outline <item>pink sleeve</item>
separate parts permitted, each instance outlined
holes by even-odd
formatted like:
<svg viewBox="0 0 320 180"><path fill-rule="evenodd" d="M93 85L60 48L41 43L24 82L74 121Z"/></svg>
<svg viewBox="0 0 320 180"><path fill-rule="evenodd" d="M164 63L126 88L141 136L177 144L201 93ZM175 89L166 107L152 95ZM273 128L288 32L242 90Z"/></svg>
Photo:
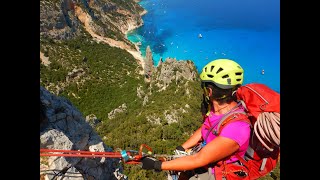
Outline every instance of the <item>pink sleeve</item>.
<svg viewBox="0 0 320 180"><path fill-rule="evenodd" d="M220 136L226 137L231 139L235 141L239 144L240 147L247 143L250 137L250 126L248 123L241 121L236 121L228 124L223 128L220 134Z"/></svg>

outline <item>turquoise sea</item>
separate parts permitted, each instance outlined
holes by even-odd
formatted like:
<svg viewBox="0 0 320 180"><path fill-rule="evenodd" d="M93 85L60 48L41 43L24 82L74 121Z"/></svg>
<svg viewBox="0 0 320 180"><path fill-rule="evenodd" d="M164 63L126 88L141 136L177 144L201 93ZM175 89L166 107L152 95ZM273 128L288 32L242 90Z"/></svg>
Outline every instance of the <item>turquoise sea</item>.
<svg viewBox="0 0 320 180"><path fill-rule="evenodd" d="M274 0L187 0L142 0L139 4L149 12L143 16L144 25L127 34L128 39L134 43L141 42L140 49L143 56L145 56L145 49L149 45L153 53L154 64L157 65L161 57L165 60L167 57L174 58L178 60L192 60L200 73L203 66L214 59L223 58L233 59L241 65L245 71L244 78L244 84L254 82L263 83L280 93L280 0Z"/></svg>

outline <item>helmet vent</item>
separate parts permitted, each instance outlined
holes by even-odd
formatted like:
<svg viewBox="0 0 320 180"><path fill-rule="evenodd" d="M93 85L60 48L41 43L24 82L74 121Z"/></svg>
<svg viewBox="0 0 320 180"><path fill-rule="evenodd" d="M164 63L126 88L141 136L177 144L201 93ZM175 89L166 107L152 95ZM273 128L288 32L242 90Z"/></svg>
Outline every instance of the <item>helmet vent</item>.
<svg viewBox="0 0 320 180"><path fill-rule="evenodd" d="M240 79L236 79L236 81L240 82L242 80Z"/></svg>
<svg viewBox="0 0 320 180"><path fill-rule="evenodd" d="M240 72L238 72L234 74L241 76L243 74Z"/></svg>
<svg viewBox="0 0 320 180"><path fill-rule="evenodd" d="M211 70L210 71L212 72L215 66L211 66Z"/></svg>
<svg viewBox="0 0 320 180"><path fill-rule="evenodd" d="M206 75L210 78L213 78L215 76L211 75Z"/></svg>
<svg viewBox="0 0 320 180"><path fill-rule="evenodd" d="M222 71L224 70L221 68L220 67L216 73L217 74Z"/></svg>
<svg viewBox="0 0 320 180"><path fill-rule="evenodd" d="M223 76L221 77L223 78L229 78L229 75L225 75Z"/></svg>

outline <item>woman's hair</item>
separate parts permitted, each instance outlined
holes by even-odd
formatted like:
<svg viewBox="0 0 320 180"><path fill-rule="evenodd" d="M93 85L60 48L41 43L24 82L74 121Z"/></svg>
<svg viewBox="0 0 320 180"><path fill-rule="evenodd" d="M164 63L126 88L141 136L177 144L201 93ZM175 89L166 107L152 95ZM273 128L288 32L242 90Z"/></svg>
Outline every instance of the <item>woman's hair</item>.
<svg viewBox="0 0 320 180"><path fill-rule="evenodd" d="M212 90L212 94L211 98L212 98L217 101L219 105L226 103L229 103L233 101L236 101L236 97L233 94L233 93L237 88L241 86L242 85L237 85L230 89L222 89L216 86L214 83L207 82L206 81L205 86L211 88Z"/></svg>

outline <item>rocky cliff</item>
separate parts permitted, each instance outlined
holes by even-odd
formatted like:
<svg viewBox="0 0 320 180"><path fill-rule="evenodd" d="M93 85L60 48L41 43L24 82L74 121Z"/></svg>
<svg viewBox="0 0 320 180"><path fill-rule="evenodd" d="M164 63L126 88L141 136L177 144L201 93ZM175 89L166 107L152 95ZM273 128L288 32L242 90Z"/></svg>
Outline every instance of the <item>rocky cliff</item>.
<svg viewBox="0 0 320 180"><path fill-rule="evenodd" d="M98 152L114 152L114 150L107 145L96 132L97 127L103 128L108 126L105 119L101 127L101 121L93 113L84 117L82 113L66 98L57 96L47 90L43 87L40 87L40 105L41 109L40 116L40 148L51 149L76 150L82 150ZM110 158L79 158L53 157L41 157L40 162L40 171L41 177L48 179L53 179L56 177L70 179L126 179L127 177L123 173L120 159ZM156 105L154 95L166 90L167 86L175 87L175 92L180 92L180 94L184 94L184 98L191 99L194 95L194 90L190 84L191 83L197 82L197 76L196 69L192 61L185 61L168 58L157 67L151 67L155 70L151 78L150 89L149 93L145 91L139 86L135 87L136 89L137 98L143 101L143 106ZM179 105L169 103L169 107L164 107L163 114L146 114L145 119L152 124L161 126L161 122L166 122L169 124L176 123L183 120L183 114L192 113L192 105L188 104ZM125 103L108 113L109 120L121 117L129 112L137 112L142 110L136 109L128 109ZM116 142L117 138L111 136L110 140ZM180 103L185 101L181 99ZM153 99L150 103L149 99Z"/></svg>
<svg viewBox="0 0 320 180"><path fill-rule="evenodd" d="M90 36L96 41L105 43L111 46L120 48L125 50L132 54L137 59L141 61L143 60L139 52L139 48L128 40L126 37L127 32L144 24L141 18L141 16L147 12L135 1L131 0L124 1L110 0L40 0L40 41L44 41L46 40L53 41L66 40L78 37L82 35ZM39 57L44 62L43 58Z"/></svg>
<svg viewBox="0 0 320 180"><path fill-rule="evenodd" d="M40 148L47 149L79 150L97 152L112 152L113 150L109 147L105 145L101 139L90 125L90 122L93 126L97 122L96 119L84 118L81 112L74 107L70 101L64 98L55 96L42 87L40 87ZM97 179L105 180L120 179L126 179L126 176L122 174L122 168L120 164L120 159L116 158L78 158L50 156L40 156L40 178L49 179Z"/></svg>
<svg viewBox="0 0 320 180"><path fill-rule="evenodd" d="M81 26L83 26L83 17L87 15L90 19L89 23L95 33L99 34L99 35L112 38L116 40L122 40L129 44L129 42L124 38L124 34L128 31L143 24L141 17L141 14L145 13L144 9L135 2L129 0L120 4L110 0L40 0L40 35L43 37L49 37L55 39L61 39L63 40L72 38L76 36L84 30ZM77 14L77 10L83 12Z"/></svg>

